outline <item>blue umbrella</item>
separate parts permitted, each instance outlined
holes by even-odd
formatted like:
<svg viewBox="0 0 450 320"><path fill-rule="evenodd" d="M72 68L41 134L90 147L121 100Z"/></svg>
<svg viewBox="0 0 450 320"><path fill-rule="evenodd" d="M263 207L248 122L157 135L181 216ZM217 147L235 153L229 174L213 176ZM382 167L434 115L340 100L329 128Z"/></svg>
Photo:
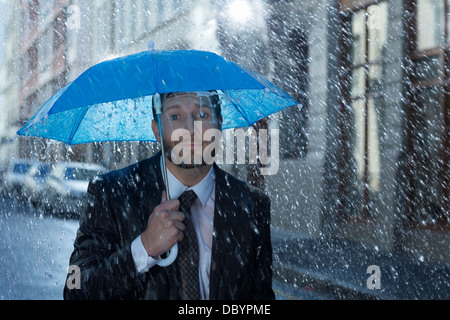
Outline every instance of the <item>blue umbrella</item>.
<svg viewBox="0 0 450 320"><path fill-rule="evenodd" d="M261 119L290 106L299 104L294 99L259 74L229 61L214 53L204 51L188 50L162 51L150 50L143 52L103 62L88 69L76 79L61 89L44 104L37 112L17 133L18 135L43 137L72 144L107 141L156 141L150 125L153 119L152 106L157 110L159 124L160 94L175 92L192 92L216 90L220 98L223 120L222 129L250 126ZM162 260L158 265L165 266L173 262L177 254L176 244L167 258ZM168 192L167 170L163 161L164 180Z"/></svg>
<svg viewBox="0 0 450 320"><path fill-rule="evenodd" d="M218 90L222 105L223 129L250 126L262 118L298 103L287 94L260 75L210 52L190 50L160 51L152 50L99 63L88 69L72 82L68 84L47 101L29 121L18 131L18 135L43 137L73 144L107 141L156 141L149 124L153 118L151 110L153 96L158 93Z"/></svg>

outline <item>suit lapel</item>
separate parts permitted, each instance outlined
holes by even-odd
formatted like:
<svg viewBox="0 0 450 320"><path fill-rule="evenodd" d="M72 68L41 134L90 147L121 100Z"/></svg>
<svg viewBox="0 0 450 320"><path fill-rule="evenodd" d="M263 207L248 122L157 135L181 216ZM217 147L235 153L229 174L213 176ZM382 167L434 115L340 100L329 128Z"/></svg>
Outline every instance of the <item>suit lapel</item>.
<svg viewBox="0 0 450 320"><path fill-rule="evenodd" d="M149 215L151 214L155 207L161 203L161 197L162 193L165 189L163 178L161 172L160 160L161 152L159 152L154 156L141 162L138 171L137 169L138 174L141 179L137 186L141 203L142 214L140 215L143 219L143 226L146 227ZM158 282L152 281L150 277L148 278L146 291L147 298L150 297L150 293L153 293L159 299L176 299L180 298L177 265L177 259L171 266L163 267L155 266L158 270L158 276L164 279Z"/></svg>
<svg viewBox="0 0 450 320"><path fill-rule="evenodd" d="M144 225L146 225L149 216L155 207L160 204L162 191L165 189L160 167L160 160L161 152L159 152L154 156L140 162L136 175L136 188L139 195L140 204L143 214L141 215L144 220Z"/></svg>
<svg viewBox="0 0 450 320"><path fill-rule="evenodd" d="M242 191L231 176L214 164L216 178L214 220L210 280L210 299L215 300L224 298L221 288L230 286L223 284L228 278L223 275L231 271L226 269L229 265L226 260L230 253L235 251L230 246L240 242L236 239L243 232L240 224L245 223L245 219L237 217L236 213L242 213L249 210L247 202L238 192ZM143 221L143 225L146 226L148 218L152 211L161 201L161 193L165 189L160 166L160 153L149 159L142 161L137 171L138 173L137 180L142 179L137 184L140 195ZM171 266L164 268L163 272L172 289L169 295L170 299L176 298L180 293L175 289L179 287L177 277L177 259ZM165 289L161 288L162 292L168 289L165 286Z"/></svg>
<svg viewBox="0 0 450 320"><path fill-rule="evenodd" d="M228 252L232 251L229 247L233 241L229 240L235 238L234 234L239 228L239 223L242 223L242 220L235 217L236 212L241 212L242 208L238 209L235 201L229 201L236 198L232 188L237 186L232 181L227 179L227 173L219 168L215 164L216 180L215 205L214 220L214 225L211 262L210 281L210 299L213 300L224 298L218 295L224 286L222 282L226 280L223 273L227 272L224 268L227 264L225 260Z"/></svg>

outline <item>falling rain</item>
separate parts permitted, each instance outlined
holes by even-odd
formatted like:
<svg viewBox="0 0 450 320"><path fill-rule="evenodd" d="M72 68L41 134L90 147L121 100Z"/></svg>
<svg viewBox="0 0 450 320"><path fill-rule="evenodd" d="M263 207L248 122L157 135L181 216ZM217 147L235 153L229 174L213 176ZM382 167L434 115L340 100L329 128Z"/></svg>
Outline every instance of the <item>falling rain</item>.
<svg viewBox="0 0 450 320"><path fill-rule="evenodd" d="M267 78L300 103L250 125L249 130L277 130L279 140L275 174L260 174L267 164L258 156L254 162L225 161L219 166L240 179L263 190L271 199L271 240L273 251L273 289L277 300L394 299L450 299L450 63L449 56L450 44L449 3L445 0L317 0L313 1L213 0L185 0L167 1L143 0L85 1L1 0L0 31L0 299L37 299L60 300L68 273L69 260L80 219L85 207L88 184L97 175L124 167L154 155L160 149L156 143L148 141L103 142L68 146L55 140L19 136L15 133L56 93L93 65L119 57L148 50L149 42L158 50L194 49L213 52ZM61 128L71 125L61 121Z"/></svg>

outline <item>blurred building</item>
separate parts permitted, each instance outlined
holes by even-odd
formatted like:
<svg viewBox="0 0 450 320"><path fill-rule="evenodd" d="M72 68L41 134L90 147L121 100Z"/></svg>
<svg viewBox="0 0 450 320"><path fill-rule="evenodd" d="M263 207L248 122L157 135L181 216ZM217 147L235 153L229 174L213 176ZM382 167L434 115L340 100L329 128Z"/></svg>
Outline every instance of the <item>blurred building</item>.
<svg viewBox="0 0 450 320"><path fill-rule="evenodd" d="M18 103L19 88L18 73L19 57L16 52L17 46L16 44L19 40L19 8L10 1L8 2L2 2L1 18L3 31L0 36L0 42L3 48L0 60L0 109L2 110L0 114L0 170L4 168L8 163L11 155L17 154L17 144L13 143L18 126L18 120L19 116Z"/></svg>
<svg viewBox="0 0 450 320"><path fill-rule="evenodd" d="M267 1L271 15L269 23L278 36L272 45L275 64L288 66L279 83L286 91L304 88L307 97L306 152L280 160L280 173L268 179L267 189L272 195L274 212L273 224L283 236L278 238L280 273L288 283L296 283L299 288L308 284L355 298L448 298L450 286L450 189L448 71L449 26L447 20L450 8L447 1L409 0L399 1L336 0L332 1ZM369 276L366 271L370 265L379 265L383 279L380 290L375 290L365 283ZM292 61L301 61L307 51L307 64L292 68ZM301 46L292 45L293 38L306 39ZM291 230L290 241L286 241L286 231ZM306 67L307 83L301 79ZM292 59L291 54L297 54L298 58ZM293 83L291 77L298 77Z"/></svg>
<svg viewBox="0 0 450 320"><path fill-rule="evenodd" d="M292 107L257 124L261 128L278 128L280 132L280 160L278 174L271 176L260 176L258 166L227 166L227 170L265 189L272 199L272 218L276 288L278 293L296 297L302 287L315 288L345 297L370 298L449 298L450 228L450 119L448 86L450 29L447 19L450 9L446 0L321 0L311 1L289 0L179 0L55 1L21 0L19 8L9 4L12 24L8 26L8 57L2 65L2 72L12 76L1 84L1 94L9 100L8 124L12 127L0 131L4 142L57 90L94 64L106 59L146 50L149 40L154 41L156 49L200 49L216 52L264 75L301 102L304 108ZM23 157L33 156L49 162L64 159L101 162L113 170L153 154L157 147L148 143L104 143L67 147L56 142L21 138L7 147L12 156ZM366 282L370 275L366 271L370 265L379 265L382 279L381 289L370 289Z"/></svg>
<svg viewBox="0 0 450 320"><path fill-rule="evenodd" d="M18 103L18 117L15 128L19 128L29 120L30 116L36 112L40 106L60 88L66 84L67 75L66 48L66 36L65 13L63 9L69 1L21 1L14 3L19 9L17 34L19 38L13 51L19 54L18 59L17 75L19 92ZM51 143L39 139L19 137L17 141L17 152L16 157L23 158L33 158L40 161L49 161L57 159L58 152Z"/></svg>

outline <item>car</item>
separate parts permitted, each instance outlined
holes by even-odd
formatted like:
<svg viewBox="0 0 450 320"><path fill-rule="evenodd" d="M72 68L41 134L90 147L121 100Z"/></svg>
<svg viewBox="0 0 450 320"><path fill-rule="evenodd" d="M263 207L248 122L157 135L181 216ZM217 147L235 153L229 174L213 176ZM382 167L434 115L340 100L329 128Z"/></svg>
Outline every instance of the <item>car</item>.
<svg viewBox="0 0 450 320"><path fill-rule="evenodd" d="M4 192L5 195L12 197L18 197L19 199L23 199L23 191L24 181L26 177L27 173L31 167L34 161L27 159L12 159L10 164L4 176L4 184L6 189Z"/></svg>
<svg viewBox="0 0 450 320"><path fill-rule="evenodd" d="M55 215L63 215L70 218L79 218L84 209L87 199L87 189L90 181L96 176L106 172L106 168L100 165L80 162L67 162L63 163L57 163L53 165L46 182L46 196L45 198L51 211Z"/></svg>
<svg viewBox="0 0 450 320"><path fill-rule="evenodd" d="M50 171L51 167L49 164L41 163L36 162L32 164L25 177L23 184L23 188L22 193L25 199L31 203L34 207L41 205L45 206L46 188L46 180Z"/></svg>
<svg viewBox="0 0 450 320"><path fill-rule="evenodd" d="M6 191L7 193L7 187L5 181L5 175L7 171L7 167L0 167L0 195L4 197L5 196L7 196Z"/></svg>

